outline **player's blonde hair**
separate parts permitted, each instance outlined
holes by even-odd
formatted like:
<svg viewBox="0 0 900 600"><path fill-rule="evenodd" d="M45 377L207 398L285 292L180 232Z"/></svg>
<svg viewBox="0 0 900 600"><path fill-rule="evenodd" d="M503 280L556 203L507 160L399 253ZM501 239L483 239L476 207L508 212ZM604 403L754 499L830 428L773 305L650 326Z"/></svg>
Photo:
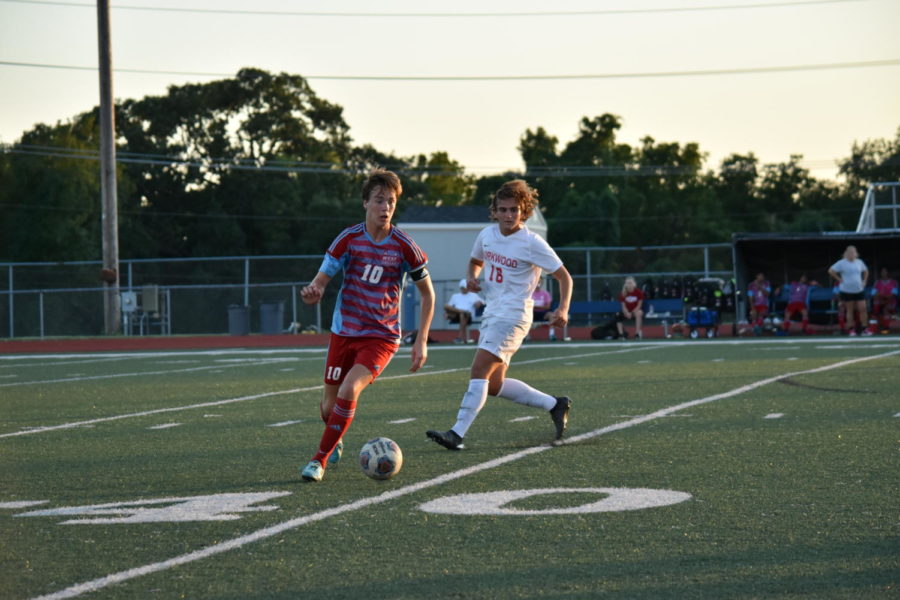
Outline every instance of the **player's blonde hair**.
<svg viewBox="0 0 900 600"><path fill-rule="evenodd" d="M537 190L529 186L527 182L520 179L505 182L494 195L492 201L490 209L492 215L496 210L498 201L505 199L516 199L523 222L531 217L539 202L538 198L539 194Z"/></svg>
<svg viewBox="0 0 900 600"><path fill-rule="evenodd" d="M630 289L637 289L637 284L635 278L632 276L627 276L623 283L622 292L624 293L630 291ZM629 284L631 285L629 290Z"/></svg>
<svg viewBox="0 0 900 600"><path fill-rule="evenodd" d="M391 171L383 169L374 169L369 174L363 185L361 193L363 201L367 201L373 190L379 187L394 191L398 199L402 193L402 186L401 181L398 175Z"/></svg>

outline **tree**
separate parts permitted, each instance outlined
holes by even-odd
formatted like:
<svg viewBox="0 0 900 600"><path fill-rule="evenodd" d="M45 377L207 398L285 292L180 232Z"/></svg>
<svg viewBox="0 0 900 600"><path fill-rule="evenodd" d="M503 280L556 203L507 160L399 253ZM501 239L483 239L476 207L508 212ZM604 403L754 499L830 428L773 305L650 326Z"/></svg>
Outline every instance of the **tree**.
<svg viewBox="0 0 900 600"><path fill-rule="evenodd" d="M98 128L96 112L81 114L68 124L40 125L23 135L6 156L0 195L5 214L3 224L7 259L18 261L59 261L74 259L99 259L101 255L100 234L100 200L99 169L92 157L96 157ZM65 148L63 152L53 152L53 148ZM120 188L128 186L126 182L120 182Z"/></svg>
<svg viewBox="0 0 900 600"><path fill-rule="evenodd" d="M857 197L861 201L869 184L879 182L893 182L900 181L900 126L897 131L893 140L882 139L870 140L860 143L854 143L851 150L851 156L840 162L839 172L846 177L850 193Z"/></svg>
<svg viewBox="0 0 900 600"><path fill-rule="evenodd" d="M464 168L460 163L451 159L445 151L433 152L428 158L423 154L416 157L415 163L407 175L407 187L412 188L406 195L417 204L437 206L454 206L468 203L474 188L474 177L465 175Z"/></svg>
<svg viewBox="0 0 900 600"><path fill-rule="evenodd" d="M724 218L722 226L733 231L758 231L762 226L763 214L756 205L756 192L759 175L759 165L757 157L753 153L743 154L731 154L722 161L718 175L711 176L709 184L717 198Z"/></svg>
<svg viewBox="0 0 900 600"><path fill-rule="evenodd" d="M342 109L316 96L303 77L283 73L275 75L256 69L243 69L233 79L171 87L166 95L122 103L117 117L123 152L160 157L153 164L137 163L127 166L133 180L138 182L136 194L127 199L127 214L136 221L133 229L157 232L153 237L137 235L144 242L140 248L131 248L124 242L124 255L187 256L213 252L229 254L283 253L320 251L310 247L322 230L322 222L314 218L304 219L306 209L323 197L336 199L327 214L329 234L346 224L342 213L350 213L344 201L351 196L353 176L340 174L351 157L349 129L342 116Z"/></svg>

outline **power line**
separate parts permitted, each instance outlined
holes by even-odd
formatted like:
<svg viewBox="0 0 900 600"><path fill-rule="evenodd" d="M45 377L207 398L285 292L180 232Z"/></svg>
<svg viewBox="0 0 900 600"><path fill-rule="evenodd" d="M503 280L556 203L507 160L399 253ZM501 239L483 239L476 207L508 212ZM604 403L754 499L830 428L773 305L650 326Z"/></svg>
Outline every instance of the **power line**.
<svg viewBox="0 0 900 600"><path fill-rule="evenodd" d="M117 162L127 164L140 164L152 166L179 166L195 168L265 172L311 173L322 174L359 174L360 170L349 164L293 160L261 160L250 158L225 158L205 157L201 159L190 159L173 156L117 150ZM703 168L667 165L620 164L616 165L567 165L535 166L524 168L524 175L534 177L662 177L680 175L703 175ZM90 160L100 160L97 149L23 144L0 144L0 152L25 156ZM466 176L465 172L449 171L432 167L414 167L401 164L383 166L409 175L432 176ZM835 166L836 160L816 159L798 161L800 166L813 169ZM758 165L764 169L769 163ZM886 164L897 163L889 160Z"/></svg>
<svg viewBox="0 0 900 600"><path fill-rule="evenodd" d="M327 222L347 222L348 216L317 216L304 213L299 215L285 214L261 214L257 215L242 213L212 213L159 211L151 208L138 210L121 209L120 214L139 217L167 217L207 221L218 220L276 221L280 222L291 221L302 223L310 221ZM630 215L626 214L607 216L586 215L577 217L557 217L545 215L545 219L550 223L589 222L595 223L620 222L668 221L673 218L672 213L651 215ZM8 203L0 202L0 206L25 212L84 214L84 209L76 207L12 202ZM776 216L795 216L799 211L780 210L782 211L764 211L724 212L721 216L729 218ZM819 213L836 215L853 213L858 214L858 208L832 208L816 208Z"/></svg>
<svg viewBox="0 0 900 600"><path fill-rule="evenodd" d="M885 59L881 60L759 67L673 71L608 73L602 74L542 74L538 75L434 76L405 76L391 75L381 76L359 75L306 75L303 79L312 80L369 81L451 82L532 81L540 80L549 81L576 80L625 79L703 76L739 75L845 69L851 69L895 66L900 65L900 59ZM231 77L233 73L202 72L115 68L115 72L122 73L214 77ZM0 66L90 71L96 72L96 67L10 61L0 61Z"/></svg>
<svg viewBox="0 0 900 600"><path fill-rule="evenodd" d="M350 12L278 11L228 9L212 9L181 7L160 7L133 5L112 6L111 10L121 10L234 15L318 17L341 18L345 17L360 18L488 18L602 16L639 14L686 13L712 11L799 7L870 1L868 0L798 0L767 3L751 3L747 4L673 7L637 9L618 9L555 11L467 12L436 12L432 13L408 12L399 13L391 12ZM96 8L93 3L74 3L49 0L0 0L0 1L24 4L60 6L79 8Z"/></svg>

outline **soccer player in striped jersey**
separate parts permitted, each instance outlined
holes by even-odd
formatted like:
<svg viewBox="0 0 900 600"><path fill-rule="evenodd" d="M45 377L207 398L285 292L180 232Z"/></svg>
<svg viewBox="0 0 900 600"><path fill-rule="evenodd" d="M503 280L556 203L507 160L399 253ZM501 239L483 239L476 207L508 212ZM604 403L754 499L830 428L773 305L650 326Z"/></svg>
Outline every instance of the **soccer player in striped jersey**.
<svg viewBox="0 0 900 600"><path fill-rule="evenodd" d="M771 285L761 272L757 274L755 279L748 284L748 295L751 299L750 318L755 336L761 335L765 317L768 315L771 290Z"/></svg>
<svg viewBox="0 0 900 600"><path fill-rule="evenodd" d="M806 274L802 274L799 280L791 282L788 287L788 303L785 309L784 318L782 325L782 330L784 334L789 333L791 325L791 320L794 315L800 312L802 320L802 331L806 334L811 334L812 332L809 327L809 310L808 301L809 291L811 287L818 286L817 282L809 282Z"/></svg>
<svg viewBox="0 0 900 600"><path fill-rule="evenodd" d="M411 237L390 223L403 188L399 177L391 171L375 170L368 177L362 189L363 206L366 212L365 222L347 228L338 235L328 249L318 273L310 284L301 289L301 298L307 305L319 302L328 283L339 271L343 271L343 281L334 311L326 363L321 416L326 426L316 453L308 464L300 470L304 481L321 481L327 464L339 461L343 445L341 440L353 419L360 394L382 372L398 349L400 339L399 308L404 277L408 273L421 295L418 334L412 348L410 372L416 372L427 360L427 341L434 310L435 296L426 266L428 258Z"/></svg>
<svg viewBox="0 0 900 600"><path fill-rule="evenodd" d="M566 429L571 401L567 396L555 397L533 388L521 380L505 377L511 358L522 344L531 327L533 316L533 295L543 271L547 271L559 284L559 306L545 316L551 326L564 327L567 323L572 290L572 278L560 259L544 239L529 230L525 223L536 208L538 193L522 180L513 180L502 185L492 200L491 215L496 222L480 232L474 244L467 270L467 280L470 291L485 291L486 304L476 352L471 368L468 388L462 399L455 425L448 431L428 430L425 435L450 451L463 448L463 439L490 394L524 405L548 411L555 427L555 444L561 440ZM484 273L483 285L477 280L483 269Z"/></svg>

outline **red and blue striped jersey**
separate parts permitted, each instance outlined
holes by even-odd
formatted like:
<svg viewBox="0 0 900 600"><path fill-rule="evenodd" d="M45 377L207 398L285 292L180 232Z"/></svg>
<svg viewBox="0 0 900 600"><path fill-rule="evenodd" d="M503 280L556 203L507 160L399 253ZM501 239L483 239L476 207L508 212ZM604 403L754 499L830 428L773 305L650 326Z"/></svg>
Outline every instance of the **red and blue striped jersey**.
<svg viewBox="0 0 900 600"><path fill-rule="evenodd" d="M334 311L331 331L338 335L355 337L368 336L384 338L399 342L400 336L399 310L403 280L406 272L419 270L427 264L427 256L409 235L394 226L382 242L375 242L366 230L364 222L344 230L337 236L328 249L320 271L332 277L343 268L343 282Z"/></svg>

